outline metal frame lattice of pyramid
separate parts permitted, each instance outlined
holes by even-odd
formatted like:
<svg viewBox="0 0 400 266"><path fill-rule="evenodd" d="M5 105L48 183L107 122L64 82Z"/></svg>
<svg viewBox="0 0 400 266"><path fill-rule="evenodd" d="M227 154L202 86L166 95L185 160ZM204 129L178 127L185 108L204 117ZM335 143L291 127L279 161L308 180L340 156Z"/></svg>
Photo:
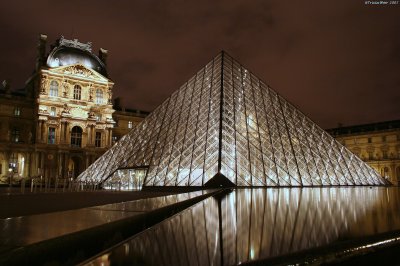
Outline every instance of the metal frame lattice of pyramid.
<svg viewBox="0 0 400 266"><path fill-rule="evenodd" d="M387 183L373 169L348 150L262 81L225 53L221 52L210 62L165 101L79 176L80 180L102 183L119 169L133 167L148 167L143 186L204 186L214 181L239 186L318 186L341 185L382 185Z"/></svg>

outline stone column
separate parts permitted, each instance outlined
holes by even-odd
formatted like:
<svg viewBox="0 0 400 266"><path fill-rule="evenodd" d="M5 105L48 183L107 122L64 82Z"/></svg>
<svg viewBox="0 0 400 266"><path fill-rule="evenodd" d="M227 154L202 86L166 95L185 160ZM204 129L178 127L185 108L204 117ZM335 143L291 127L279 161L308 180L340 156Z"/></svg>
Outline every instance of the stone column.
<svg viewBox="0 0 400 266"><path fill-rule="evenodd" d="M31 161L31 176L36 176L37 174L37 172L38 152L32 152Z"/></svg>
<svg viewBox="0 0 400 266"><path fill-rule="evenodd" d="M67 142L66 135L67 127L67 125L68 127L67 122L64 121L63 124L63 128L62 133L63 143L66 144Z"/></svg>
<svg viewBox="0 0 400 266"><path fill-rule="evenodd" d="M65 139L65 144L68 144L70 141L69 127L70 127L68 122L65 122L65 129L64 133Z"/></svg>
<svg viewBox="0 0 400 266"><path fill-rule="evenodd" d="M60 123L60 127L59 136L60 134L59 138L60 144L63 144L64 142L64 122L61 121Z"/></svg>
<svg viewBox="0 0 400 266"><path fill-rule="evenodd" d="M90 146L92 143L92 136L91 134L92 130L92 126L89 125L87 128L87 146Z"/></svg>
<svg viewBox="0 0 400 266"><path fill-rule="evenodd" d="M5 161L6 165L5 166L7 175L7 177L9 173L8 169L9 170L10 161L11 153L10 151L5 151L7 152L4 152L5 157Z"/></svg>
<svg viewBox="0 0 400 266"><path fill-rule="evenodd" d="M46 154L45 152L41 152L41 167L43 176L45 177L45 171L46 173L45 165L45 161L47 158L46 159Z"/></svg>
<svg viewBox="0 0 400 266"><path fill-rule="evenodd" d="M43 163L42 152L38 152L37 168L37 171L38 175L42 175L43 173L42 165ZM40 172L39 170L40 168Z"/></svg>
<svg viewBox="0 0 400 266"><path fill-rule="evenodd" d="M104 132L105 136L104 137L104 146L107 147L108 147L108 132L109 134L108 129L105 129Z"/></svg>
<svg viewBox="0 0 400 266"><path fill-rule="evenodd" d="M94 146L95 142L95 139L96 129L94 124L92 127L92 133L91 131L92 135L92 143Z"/></svg>
<svg viewBox="0 0 400 266"><path fill-rule="evenodd" d="M31 166L32 158L32 154L31 152L27 152L26 154L27 158L26 163L27 175L28 179L31 175Z"/></svg>
<svg viewBox="0 0 400 266"><path fill-rule="evenodd" d="M45 141L46 139L46 134L47 130L46 129L46 125L45 121L42 121L42 134L41 138L42 142L43 143L47 142Z"/></svg>
<svg viewBox="0 0 400 266"><path fill-rule="evenodd" d="M41 143L41 139L42 131L41 133L42 129L42 122L44 121L39 120L38 122L36 138L37 142Z"/></svg>
<svg viewBox="0 0 400 266"><path fill-rule="evenodd" d="M107 129L109 130L109 137L108 146L111 147L112 145L112 128Z"/></svg>

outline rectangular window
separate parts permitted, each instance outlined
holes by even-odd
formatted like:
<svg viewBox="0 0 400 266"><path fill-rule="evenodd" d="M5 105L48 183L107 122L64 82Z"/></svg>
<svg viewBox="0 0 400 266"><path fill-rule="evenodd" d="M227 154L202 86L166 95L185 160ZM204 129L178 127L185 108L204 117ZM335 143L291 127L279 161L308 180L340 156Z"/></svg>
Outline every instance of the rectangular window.
<svg viewBox="0 0 400 266"><path fill-rule="evenodd" d="M382 142L386 142L386 136L382 136Z"/></svg>
<svg viewBox="0 0 400 266"><path fill-rule="evenodd" d="M58 96L58 82L53 80L50 84L50 92L49 96L56 97Z"/></svg>
<svg viewBox="0 0 400 266"><path fill-rule="evenodd" d="M14 110L14 116L20 116L20 111L21 113L20 107L15 107Z"/></svg>
<svg viewBox="0 0 400 266"><path fill-rule="evenodd" d="M133 125L132 121L129 121L128 123L128 127L130 130L133 126Z"/></svg>
<svg viewBox="0 0 400 266"><path fill-rule="evenodd" d="M95 147L101 147L101 132L96 132L95 139Z"/></svg>
<svg viewBox="0 0 400 266"><path fill-rule="evenodd" d="M96 92L96 104L102 104L103 102L103 91L101 89L97 89Z"/></svg>
<svg viewBox="0 0 400 266"><path fill-rule="evenodd" d="M11 141L14 142L19 142L20 134L20 133L19 129L15 128L12 130Z"/></svg>
<svg viewBox="0 0 400 266"><path fill-rule="evenodd" d="M79 85L75 85L74 87L74 91L73 98L76 100L81 100L81 87Z"/></svg>
<svg viewBox="0 0 400 266"><path fill-rule="evenodd" d="M383 155L383 159L388 159L388 154L386 150L384 150L382 151Z"/></svg>
<svg viewBox="0 0 400 266"><path fill-rule="evenodd" d="M56 128L50 127L48 129L48 144L55 144L56 134L55 129Z"/></svg>
<svg viewBox="0 0 400 266"><path fill-rule="evenodd" d="M372 143L372 138L368 138L368 143Z"/></svg>
<svg viewBox="0 0 400 266"><path fill-rule="evenodd" d="M102 115L100 114L96 114L96 121L101 121L102 119Z"/></svg>
<svg viewBox="0 0 400 266"><path fill-rule="evenodd" d="M56 116L56 107L51 107L50 111L50 115L52 116Z"/></svg>

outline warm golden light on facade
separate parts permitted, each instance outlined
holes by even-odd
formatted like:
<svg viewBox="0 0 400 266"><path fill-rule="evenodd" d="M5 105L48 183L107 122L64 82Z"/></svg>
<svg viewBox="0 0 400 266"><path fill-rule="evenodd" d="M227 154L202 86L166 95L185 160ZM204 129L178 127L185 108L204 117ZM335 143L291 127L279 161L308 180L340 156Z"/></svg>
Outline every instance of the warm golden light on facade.
<svg viewBox="0 0 400 266"><path fill-rule="evenodd" d="M11 90L8 81L3 82L3 88L0 92L0 129L2 133L0 137L0 176L4 179L12 175L14 182L21 179L41 176L49 179L62 178L75 178L120 138L133 128L147 114L139 111L123 111L119 108L114 120L114 110L112 102L112 92L114 84L107 76L106 64L107 50L101 48L98 56L92 53L91 43L82 43L77 40L68 40L61 37L46 56L47 35L40 35L39 42L36 68L34 74L28 79L27 84L23 91ZM129 127L121 126L128 121ZM11 174L7 173L8 168L12 169ZM113 131L117 132L113 138Z"/></svg>

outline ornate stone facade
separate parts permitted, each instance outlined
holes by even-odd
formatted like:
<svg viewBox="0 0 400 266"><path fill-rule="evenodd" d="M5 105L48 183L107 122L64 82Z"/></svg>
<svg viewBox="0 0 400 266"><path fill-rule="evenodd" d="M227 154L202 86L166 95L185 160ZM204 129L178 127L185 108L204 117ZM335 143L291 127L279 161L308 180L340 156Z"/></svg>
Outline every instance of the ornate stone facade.
<svg viewBox="0 0 400 266"><path fill-rule="evenodd" d="M31 177L40 176L52 178L74 178L93 162L113 144L113 131L115 122L113 118L112 93L113 83L107 75L105 58L107 54L107 50L101 49L98 57L91 52L91 43L84 44L76 40L71 41L61 38L46 56L46 42L47 36L41 35L39 39L37 62L35 72L29 79L26 86L23 90L15 91L11 90L8 83L4 82L0 94L0 177L6 181L11 175L16 179L23 177ZM120 128L118 132L119 136L128 132L129 128L125 130ZM125 120L136 120L125 114Z"/></svg>
<svg viewBox="0 0 400 266"><path fill-rule="evenodd" d="M370 124L336 128L327 130L332 135L355 154L371 166L384 177L396 185L400 185L400 120L392 121Z"/></svg>
<svg viewBox="0 0 400 266"><path fill-rule="evenodd" d="M115 112L113 113L113 117L115 122L113 130L113 144L117 141L131 130L143 120L149 113L144 111L129 109L121 107L120 98L116 98L114 102L114 106Z"/></svg>

